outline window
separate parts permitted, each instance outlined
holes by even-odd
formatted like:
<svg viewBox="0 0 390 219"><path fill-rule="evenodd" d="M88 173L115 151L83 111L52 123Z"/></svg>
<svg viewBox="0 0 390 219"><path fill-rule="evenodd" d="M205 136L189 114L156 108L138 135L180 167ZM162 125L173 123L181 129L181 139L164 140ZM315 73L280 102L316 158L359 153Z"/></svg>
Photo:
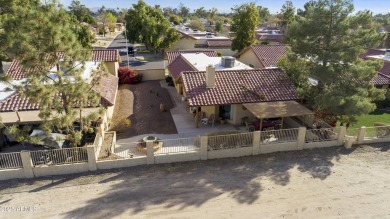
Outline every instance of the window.
<svg viewBox="0 0 390 219"><path fill-rule="evenodd" d="M233 112L232 114L233 109L232 105L220 105L219 108L219 117L222 118L231 120L232 118Z"/></svg>

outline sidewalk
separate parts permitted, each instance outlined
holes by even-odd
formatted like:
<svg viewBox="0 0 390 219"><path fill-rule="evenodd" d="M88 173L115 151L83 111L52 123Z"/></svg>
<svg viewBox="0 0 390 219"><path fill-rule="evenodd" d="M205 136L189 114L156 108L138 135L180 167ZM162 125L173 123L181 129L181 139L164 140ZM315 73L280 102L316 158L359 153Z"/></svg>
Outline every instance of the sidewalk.
<svg viewBox="0 0 390 219"><path fill-rule="evenodd" d="M114 40L118 35L122 34L122 32L116 32L111 34L107 34L103 37L104 36L95 36L96 41L92 46L94 47L107 48Z"/></svg>

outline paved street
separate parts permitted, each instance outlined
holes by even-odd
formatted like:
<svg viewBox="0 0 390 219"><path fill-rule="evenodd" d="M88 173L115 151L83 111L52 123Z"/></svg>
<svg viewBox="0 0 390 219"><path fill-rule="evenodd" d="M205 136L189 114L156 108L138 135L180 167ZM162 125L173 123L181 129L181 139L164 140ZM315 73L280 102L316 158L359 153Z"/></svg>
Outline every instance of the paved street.
<svg viewBox="0 0 390 219"><path fill-rule="evenodd" d="M130 55L127 57L126 47L126 41L123 35L119 34L116 38L107 48L108 49L118 49L121 57L122 63L119 64L122 66L126 66L127 64L127 59L129 57L129 61L130 67L140 69L161 69L165 67L164 62L163 60L155 61L143 61L137 60L133 57L135 56ZM133 44L128 43L128 47L129 46Z"/></svg>

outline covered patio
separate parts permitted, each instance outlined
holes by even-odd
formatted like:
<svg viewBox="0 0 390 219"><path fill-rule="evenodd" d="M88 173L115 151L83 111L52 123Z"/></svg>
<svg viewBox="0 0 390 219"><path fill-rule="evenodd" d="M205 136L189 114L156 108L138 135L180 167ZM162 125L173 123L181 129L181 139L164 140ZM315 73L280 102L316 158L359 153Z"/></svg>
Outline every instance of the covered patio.
<svg viewBox="0 0 390 219"><path fill-rule="evenodd" d="M252 113L257 120L252 123L253 127L254 125L255 130L263 130L263 128L268 128L273 129L276 125L281 127L277 127L283 130L284 123L285 118L290 117L296 117L300 116L304 118L304 121L314 117L314 112L313 112L295 101L279 101L275 102L248 103L242 105L246 108L246 109ZM267 120L269 119L276 119L280 117L280 122L275 123Z"/></svg>

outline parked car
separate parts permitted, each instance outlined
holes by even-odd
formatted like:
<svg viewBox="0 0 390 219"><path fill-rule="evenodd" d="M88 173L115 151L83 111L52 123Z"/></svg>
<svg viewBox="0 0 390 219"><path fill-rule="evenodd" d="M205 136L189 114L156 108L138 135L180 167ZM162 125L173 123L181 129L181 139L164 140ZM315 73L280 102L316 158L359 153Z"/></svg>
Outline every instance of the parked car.
<svg viewBox="0 0 390 219"><path fill-rule="evenodd" d="M128 48L128 52L129 54L133 54L138 51L137 48L136 48L133 46L129 46Z"/></svg>

